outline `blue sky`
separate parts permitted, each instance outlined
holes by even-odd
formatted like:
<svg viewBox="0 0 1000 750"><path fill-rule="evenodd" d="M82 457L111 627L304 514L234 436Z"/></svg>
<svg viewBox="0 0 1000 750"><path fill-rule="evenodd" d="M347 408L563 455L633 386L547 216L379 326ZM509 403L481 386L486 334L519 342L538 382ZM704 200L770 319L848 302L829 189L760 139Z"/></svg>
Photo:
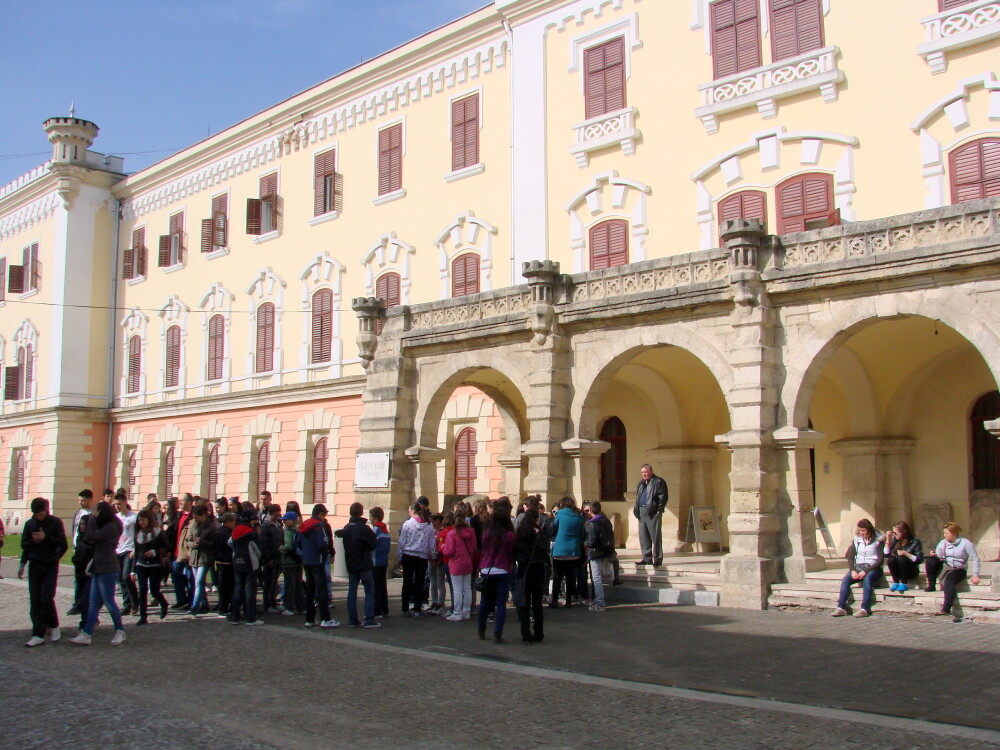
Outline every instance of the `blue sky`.
<svg viewBox="0 0 1000 750"><path fill-rule="evenodd" d="M136 171L357 64L490 3L486 0L110 0L33 2L18 0L6 4L0 40L0 186L48 159L48 144L40 124L50 116L67 114L70 102L75 102L76 116L96 122L102 130L92 149L125 157L127 171Z"/></svg>

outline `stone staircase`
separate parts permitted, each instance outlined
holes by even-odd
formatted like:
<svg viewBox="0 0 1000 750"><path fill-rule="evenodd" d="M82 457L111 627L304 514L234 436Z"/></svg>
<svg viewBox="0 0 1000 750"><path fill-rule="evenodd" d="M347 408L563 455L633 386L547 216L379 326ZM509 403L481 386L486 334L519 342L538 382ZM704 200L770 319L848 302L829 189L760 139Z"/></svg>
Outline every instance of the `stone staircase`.
<svg viewBox="0 0 1000 750"><path fill-rule="evenodd" d="M647 602L707 606L718 606L721 585L720 568L721 554L698 555L690 553L664 556L663 565L659 567L636 565L641 558L640 552L620 549L618 553L624 585L612 588L606 586L606 598L613 601Z"/></svg>
<svg viewBox="0 0 1000 750"><path fill-rule="evenodd" d="M841 582L847 570L846 560L827 560L828 570L806 574L805 583L774 584L768 601L769 607L792 608L803 608L832 611L835 606ZM1000 562L983 562L980 585L972 586L967 581L958 587L958 595L952 613L957 616L981 622L1000 623ZM940 588L934 593L925 592L926 578L922 572L917 580L909 584L912 588L900 594L889 590L890 578L885 579L875 590L873 614L886 612L919 616L932 616L941 609L943 598ZM854 586L852 598L848 600L848 611L853 613L853 607L860 603L861 589Z"/></svg>

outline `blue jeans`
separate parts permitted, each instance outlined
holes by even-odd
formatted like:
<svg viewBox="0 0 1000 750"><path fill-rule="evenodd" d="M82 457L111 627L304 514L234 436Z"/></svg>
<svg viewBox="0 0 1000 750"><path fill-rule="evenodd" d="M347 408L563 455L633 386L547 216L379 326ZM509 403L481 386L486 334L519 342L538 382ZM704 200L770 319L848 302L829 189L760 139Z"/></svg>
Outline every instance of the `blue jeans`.
<svg viewBox="0 0 1000 750"><path fill-rule="evenodd" d="M881 568L873 568L866 573L863 579L859 580L853 579L849 571L842 581L838 603L838 607L842 609L845 607L851 586L858 583L862 583L863 593L861 608L869 612L872 604L874 586L882 576L882 572Z"/></svg>
<svg viewBox="0 0 1000 750"><path fill-rule="evenodd" d="M478 613L478 629L480 633L484 633L486 629L486 622L488 614L495 609L494 635L502 636L506 614L506 604L509 587L510 574L505 573L498 575L487 575L485 581L485 589L482 593Z"/></svg>
<svg viewBox="0 0 1000 750"><path fill-rule="evenodd" d="M369 569L358 573L348 572L347 608L350 625L358 625L357 608L357 591L359 583L363 586L365 598L364 611L364 624L371 624L374 620L375 612L374 579L373 571Z"/></svg>
<svg viewBox="0 0 1000 750"><path fill-rule="evenodd" d="M119 577L118 573L112 572L93 576L92 578L87 618L83 630L88 636L92 634L98 618L98 614L102 604L108 611L116 630L123 630L123 624L119 608L115 599L115 585Z"/></svg>
<svg viewBox="0 0 1000 750"><path fill-rule="evenodd" d="M193 575L189 566L186 561L176 560L173 564L171 576L175 591L176 604L180 606L187 605L194 586Z"/></svg>
<svg viewBox="0 0 1000 750"><path fill-rule="evenodd" d="M247 622L253 622L257 620L256 600L257 592L257 572L235 571L234 576L234 585L232 601L229 615L229 619L234 622L239 622L243 615Z"/></svg>
<svg viewBox="0 0 1000 750"><path fill-rule="evenodd" d="M190 605L190 610L192 614L196 614L202 609L207 609L206 587L205 584L208 566L199 566L190 568L194 581L194 593Z"/></svg>

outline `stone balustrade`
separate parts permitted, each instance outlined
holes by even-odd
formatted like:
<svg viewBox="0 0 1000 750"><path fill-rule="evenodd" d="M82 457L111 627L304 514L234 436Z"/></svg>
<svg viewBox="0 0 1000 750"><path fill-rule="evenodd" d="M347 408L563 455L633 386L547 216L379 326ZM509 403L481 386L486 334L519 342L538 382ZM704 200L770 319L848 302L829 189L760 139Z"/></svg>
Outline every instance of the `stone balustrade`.
<svg viewBox="0 0 1000 750"><path fill-rule="evenodd" d="M620 146L625 155L634 155L635 145L641 134L636 127L635 122L638 112L635 107L629 107L586 120L573 126L575 133L575 144L569 148L580 167L586 167L589 162L589 152L615 145Z"/></svg>
<svg viewBox="0 0 1000 750"><path fill-rule="evenodd" d="M922 19L926 41L918 46L917 51L927 62L933 74L943 73L947 68L947 52L1000 36L1000 3L995 0L980 0L959 7L950 9Z"/></svg>

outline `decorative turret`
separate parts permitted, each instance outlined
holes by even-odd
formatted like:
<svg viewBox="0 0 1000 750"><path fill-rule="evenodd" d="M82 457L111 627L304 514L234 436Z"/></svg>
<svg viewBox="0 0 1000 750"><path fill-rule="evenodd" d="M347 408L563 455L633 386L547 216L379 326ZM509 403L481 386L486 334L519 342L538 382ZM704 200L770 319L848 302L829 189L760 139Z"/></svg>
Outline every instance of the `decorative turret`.
<svg viewBox="0 0 1000 750"><path fill-rule="evenodd" d="M43 126L48 137L53 146L53 164L85 165L87 152L99 132L98 126L92 122L70 116L68 117L52 117L45 121Z"/></svg>

